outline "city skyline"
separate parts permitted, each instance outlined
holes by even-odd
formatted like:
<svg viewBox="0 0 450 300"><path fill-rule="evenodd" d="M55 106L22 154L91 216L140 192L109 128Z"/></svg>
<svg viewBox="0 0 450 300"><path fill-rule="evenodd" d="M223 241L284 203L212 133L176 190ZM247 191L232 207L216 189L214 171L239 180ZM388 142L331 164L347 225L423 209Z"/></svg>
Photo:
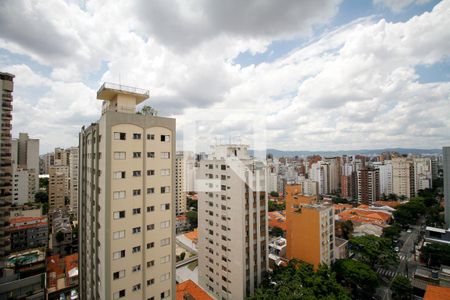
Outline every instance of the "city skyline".
<svg viewBox="0 0 450 300"><path fill-rule="evenodd" d="M242 113L241 122L230 122L226 117L209 129L210 135L226 139L238 133L244 140L248 131L245 122L255 116L249 108L264 112L267 145L271 148L286 150L323 150L376 149L388 147L439 149L450 141L450 123L445 113L450 110L448 61L450 33L450 1L329 1L250 4L212 2L208 5L187 4L177 9L170 9L155 2L119 2L114 6L105 5L100 1L53 1L42 3L27 1L3 2L0 11L0 24L4 30L0 34L0 69L16 75L13 126L13 136L26 132L42 141L41 153L51 152L57 146L76 146L77 134L82 125L97 121L101 104L94 102L96 89L105 81L150 89L151 99L145 103L154 107L163 115L176 118L180 143L184 126L188 123L193 110L231 109Z"/></svg>

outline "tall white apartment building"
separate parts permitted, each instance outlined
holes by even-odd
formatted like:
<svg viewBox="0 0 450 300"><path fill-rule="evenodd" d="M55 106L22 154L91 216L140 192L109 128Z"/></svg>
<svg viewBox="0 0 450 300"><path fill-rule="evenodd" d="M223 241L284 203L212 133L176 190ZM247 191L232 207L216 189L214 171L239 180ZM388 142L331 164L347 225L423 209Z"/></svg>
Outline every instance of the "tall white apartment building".
<svg viewBox="0 0 450 300"><path fill-rule="evenodd" d="M427 157L419 157L413 159L414 175L414 192L417 197L418 191L432 187L432 167L431 158Z"/></svg>
<svg viewBox="0 0 450 300"><path fill-rule="evenodd" d="M207 159L200 161L197 183L199 190L198 230L199 234L198 252L199 274L199 284L217 299L243 299L252 294L261 282L263 273L268 270L268 256L267 195L266 191L267 169L265 164L248 156L247 145L218 145Z"/></svg>
<svg viewBox="0 0 450 300"><path fill-rule="evenodd" d="M387 160L382 163L383 162L374 162L373 164L374 168L375 168L379 170L379 181L380 195L383 194L388 195L393 193L393 177L392 164L390 160Z"/></svg>
<svg viewBox="0 0 450 300"><path fill-rule="evenodd" d="M398 157L392 159L392 167L393 187L392 189L394 194L398 196L404 196L407 198L412 198L414 190L412 189L414 180L411 175L412 167L411 161L404 157Z"/></svg>
<svg viewBox="0 0 450 300"><path fill-rule="evenodd" d="M317 162L312 164L310 171L310 178L314 181L318 182L319 194L329 194L330 192L330 164L326 162L320 161Z"/></svg>
<svg viewBox="0 0 450 300"><path fill-rule="evenodd" d="M185 173L185 161L184 156L182 152L176 154L175 163L175 203L176 215L182 214L186 212L186 196Z"/></svg>
<svg viewBox="0 0 450 300"><path fill-rule="evenodd" d="M275 173L269 173L268 177L268 181L267 190L268 192L272 192L273 191L278 192L278 175Z"/></svg>
<svg viewBox="0 0 450 300"><path fill-rule="evenodd" d="M306 196L311 196L318 195L319 187L318 182L310 179L304 179L304 178L299 181L302 189L302 194Z"/></svg>
<svg viewBox="0 0 450 300"><path fill-rule="evenodd" d="M149 95L149 91L115 84L104 83L97 93L97 99L103 100L102 116L98 122L82 128L80 135L79 172L79 271L80 293L81 299L136 299L143 300L175 299L175 215L174 204L175 134L175 119L140 114L136 114L136 105L147 99Z"/></svg>

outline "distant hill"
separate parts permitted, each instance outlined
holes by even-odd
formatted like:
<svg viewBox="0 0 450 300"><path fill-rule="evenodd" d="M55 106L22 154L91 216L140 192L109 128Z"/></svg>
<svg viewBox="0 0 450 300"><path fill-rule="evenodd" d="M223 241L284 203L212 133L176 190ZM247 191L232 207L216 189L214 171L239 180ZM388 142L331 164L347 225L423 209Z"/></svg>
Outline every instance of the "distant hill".
<svg viewBox="0 0 450 300"><path fill-rule="evenodd" d="M275 157L290 156L288 157L298 156L300 157L313 155L330 156L353 155L359 154L368 156L372 155L376 155L380 154L384 152L397 152L401 154L438 154L442 154L442 149L427 149L405 148L387 148L383 149L371 149L351 150L329 151L286 151L274 149L267 149L266 153L271 154ZM253 154L253 151L250 152Z"/></svg>

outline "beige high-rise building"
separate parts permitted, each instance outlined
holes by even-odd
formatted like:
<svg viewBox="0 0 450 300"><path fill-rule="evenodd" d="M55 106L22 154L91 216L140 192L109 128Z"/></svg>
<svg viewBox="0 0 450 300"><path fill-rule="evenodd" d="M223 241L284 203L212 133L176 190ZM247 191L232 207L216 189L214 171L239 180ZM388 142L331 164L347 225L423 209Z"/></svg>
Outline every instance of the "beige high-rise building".
<svg viewBox="0 0 450 300"><path fill-rule="evenodd" d="M66 207L65 198L68 197L68 186L69 182L68 177L68 166L53 166L49 168L49 194L48 192L49 200L49 210L58 209L62 209Z"/></svg>
<svg viewBox="0 0 450 300"><path fill-rule="evenodd" d="M0 264L3 265L3 261L10 250L9 218L9 212L12 200L12 188L13 181L12 174L13 170L12 166L11 143L12 142L11 135L12 107L12 103L13 99L12 94L14 85L13 82L14 75L7 73L0 72L0 90L1 112L1 116L0 159L0 238Z"/></svg>
<svg viewBox="0 0 450 300"><path fill-rule="evenodd" d="M185 167L184 169L185 162L183 153L177 153L175 160L175 195L176 215L182 214L186 212L186 194L185 173Z"/></svg>
<svg viewBox="0 0 450 300"><path fill-rule="evenodd" d="M215 147L214 151L207 159L201 160L196 185L199 190L198 230L199 238L198 246L199 284L218 299L243 299L252 294L261 282L263 273L268 270L268 256L267 199L266 186L268 170L265 164L248 156L247 145L220 145Z"/></svg>
<svg viewBox="0 0 450 300"><path fill-rule="evenodd" d="M78 211L78 189L79 157L79 151L78 147L72 147L68 149L69 153L69 192L70 208L76 215Z"/></svg>
<svg viewBox="0 0 450 300"><path fill-rule="evenodd" d="M27 202L34 202L34 194L38 192L39 188L39 139L30 139L27 133L19 133L19 139L12 139L12 151L13 173L14 188L13 191L13 203L17 205L21 205Z"/></svg>
<svg viewBox="0 0 450 300"><path fill-rule="evenodd" d="M412 182L415 179L411 175L413 172L413 167L411 161L404 157L397 157L392 159L392 192L398 196L404 196L409 199L412 195L414 190L413 191L413 186Z"/></svg>
<svg viewBox="0 0 450 300"><path fill-rule="evenodd" d="M113 84L104 83L97 93L97 99L103 100L102 116L98 122L82 128L80 135L79 196L79 247L80 293L81 299L175 299L175 219L174 199L175 139L175 119L140 114L136 114L136 105L147 99L150 92L145 90Z"/></svg>

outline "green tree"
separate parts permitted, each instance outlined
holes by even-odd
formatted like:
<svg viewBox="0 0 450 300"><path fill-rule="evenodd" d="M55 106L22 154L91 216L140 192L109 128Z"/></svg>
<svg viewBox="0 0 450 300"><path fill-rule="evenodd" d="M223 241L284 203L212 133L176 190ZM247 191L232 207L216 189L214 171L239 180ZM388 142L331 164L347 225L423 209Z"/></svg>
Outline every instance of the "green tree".
<svg viewBox="0 0 450 300"><path fill-rule="evenodd" d="M138 113L139 114L145 115L148 116L157 116L158 113L157 110L150 106L146 105L144 105Z"/></svg>
<svg viewBox="0 0 450 300"><path fill-rule="evenodd" d="M270 196L275 197L279 197L279 193L275 191L271 191L270 194Z"/></svg>
<svg viewBox="0 0 450 300"><path fill-rule="evenodd" d="M374 235L365 235L367 236L354 237L349 240L350 248L356 255L356 258L362 262L367 264L373 268L377 265L382 266L386 266L394 264L398 262L398 257L390 240L385 238L381 238Z"/></svg>
<svg viewBox="0 0 450 300"><path fill-rule="evenodd" d="M400 235L402 229L396 224L394 224L392 225L384 228L383 231L383 237L391 240L398 239Z"/></svg>
<svg viewBox="0 0 450 300"><path fill-rule="evenodd" d="M59 230L56 234L55 238L58 243L62 243L60 242L64 241L64 233L60 231Z"/></svg>
<svg viewBox="0 0 450 300"><path fill-rule="evenodd" d="M326 300L341 299L346 300L350 298L347 292L337 281L334 273L328 266L320 266L315 273L311 266L292 259L286 267L275 267L273 272L268 274L260 287L255 292L254 296L248 299L262 299L273 300L274 298L285 299L328 299Z"/></svg>
<svg viewBox="0 0 450 300"><path fill-rule="evenodd" d="M283 236L284 236L284 231L279 227L275 226L273 227L272 227L271 231L271 235L278 237Z"/></svg>
<svg viewBox="0 0 450 300"><path fill-rule="evenodd" d="M49 179L50 178L39 178L39 188L42 190L48 191Z"/></svg>
<svg viewBox="0 0 450 300"><path fill-rule="evenodd" d="M268 210L269 212L276 211L280 211L285 210L285 203L280 203L282 204L277 203L274 201L269 200L268 203Z"/></svg>
<svg viewBox="0 0 450 300"><path fill-rule="evenodd" d="M186 214L187 219L190 224L191 229L197 228L198 224L198 216L197 212L193 211L188 211Z"/></svg>
<svg viewBox="0 0 450 300"><path fill-rule="evenodd" d="M396 201L398 200L398 196L396 194L392 193L391 192L388 196L388 199L391 200Z"/></svg>
<svg viewBox="0 0 450 300"><path fill-rule="evenodd" d="M429 243L424 246L421 253L423 261L429 266L436 267L443 265L450 265L450 245L437 243Z"/></svg>
<svg viewBox="0 0 450 300"><path fill-rule="evenodd" d="M411 297L413 290L410 280L406 277L405 276L397 275L393 280L391 284L392 298L398 300L407 300L411 299Z"/></svg>
<svg viewBox="0 0 450 300"><path fill-rule="evenodd" d="M187 200L187 205L188 209L194 208L192 209L194 210L198 210L198 201L191 199L193 198L188 197Z"/></svg>
<svg viewBox="0 0 450 300"><path fill-rule="evenodd" d="M344 259L340 260L337 260L332 269L336 272L336 276L339 282L340 282L349 289L354 298L360 299L364 299L368 298L375 293L375 289L377 288L378 284L378 277L376 272L371 269L368 265L359 261L351 259Z"/></svg>
<svg viewBox="0 0 450 300"><path fill-rule="evenodd" d="M346 240L350 239L350 238L353 233L354 229L353 222L350 220L345 220L341 225L342 234L342 238L346 239Z"/></svg>
<svg viewBox="0 0 450 300"><path fill-rule="evenodd" d="M40 191L36 193L34 197L36 202L41 203L48 203L48 196L47 192L41 191Z"/></svg>

